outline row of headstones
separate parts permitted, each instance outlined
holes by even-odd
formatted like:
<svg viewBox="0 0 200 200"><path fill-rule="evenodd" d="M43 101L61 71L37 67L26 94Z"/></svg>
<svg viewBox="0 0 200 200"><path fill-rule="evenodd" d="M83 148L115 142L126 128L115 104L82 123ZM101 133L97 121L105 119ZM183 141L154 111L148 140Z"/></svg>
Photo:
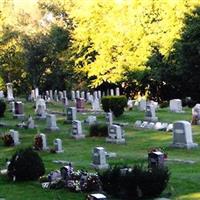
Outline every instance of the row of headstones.
<svg viewBox="0 0 200 200"><path fill-rule="evenodd" d="M134 125L136 128L149 129L157 130L162 131L166 131L168 132L173 130L173 124L169 123L156 122L152 122L146 121L137 120Z"/></svg>
<svg viewBox="0 0 200 200"><path fill-rule="evenodd" d="M179 99L172 99L171 101L170 99L169 106L170 111L179 113L183 112L182 105L182 101ZM153 101L148 101L144 99L141 99L138 104L139 110L144 111L145 111L148 104L153 106L155 107L155 111L158 107L158 103Z"/></svg>
<svg viewBox="0 0 200 200"><path fill-rule="evenodd" d="M12 139L13 139L14 145L15 146L20 144L19 136L19 132L12 129L10 129L8 133L6 134L11 135ZM53 142L55 149L56 152L59 153L63 152L62 145L62 140L58 138L56 138ZM46 135L42 133L41 134L40 132L39 137L41 137L42 143L42 149L40 150L45 150L49 149L47 145Z"/></svg>

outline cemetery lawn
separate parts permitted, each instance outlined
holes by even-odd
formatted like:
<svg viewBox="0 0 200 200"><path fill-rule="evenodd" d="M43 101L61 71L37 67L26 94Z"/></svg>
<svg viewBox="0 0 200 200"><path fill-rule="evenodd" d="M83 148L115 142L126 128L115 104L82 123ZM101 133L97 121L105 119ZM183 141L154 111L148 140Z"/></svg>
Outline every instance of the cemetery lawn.
<svg viewBox="0 0 200 200"><path fill-rule="evenodd" d="M13 118L11 113L6 111L5 117L0 119L0 123L5 123L10 127L0 127L0 133L2 134L6 132L10 129L18 130L20 135L21 144L16 147L4 147L2 141L0 141L0 167L1 169L5 168L5 164L6 158L10 158L16 150L18 148L32 146L33 144L35 134L39 131L47 135L47 142L49 147L53 147L53 140L56 138L61 138L63 142L64 153L54 154L47 152L39 152L44 162L46 170L46 175L53 170L59 169L64 165L54 163L53 160L60 160L71 161L75 170L82 169L90 171L94 171L90 165L91 161L92 161L91 156L92 149L97 146L102 146L109 152L117 152L117 158L112 158L107 161L111 166L118 163L130 165L142 163L147 166L147 154L149 149L156 147L161 147L168 155L169 161L166 161L166 165L169 167L171 175L168 186L161 196L172 199L185 200L195 200L200 199L200 148L190 150L182 149L173 149L168 146L172 143L172 132L165 132L149 130L141 130L135 129L133 125L136 120L144 120L144 113L135 109L131 111L127 111L121 116L118 119L114 118L114 122L125 123L126 145L109 144L105 142L105 138L90 137L86 137L86 139L76 141L70 137L71 131L71 124L64 124L65 116L58 114L57 117L57 124L61 131L53 132L47 132L45 129L46 121L35 120L35 122L38 126L38 129L31 130L16 128L16 124L20 121ZM43 189L38 181L22 182L10 182L5 176L0 176L0 199L4 198L7 200L62 200L66 199L71 200L84 200L87 195L84 193L73 193L64 189L54 190ZM185 113L173 113L167 108L157 110L159 121L164 122L174 122L178 120L191 120L191 108L184 108ZM58 103L48 103L47 108L51 111L63 112L63 106ZM193 141L200 144L200 126L193 126ZM34 117L34 112L33 103L25 102L25 113L27 117L30 113ZM88 113L78 113L77 119L83 120L92 113L86 112ZM96 115L99 122L105 123L104 113ZM88 135L88 125L84 124L83 126L85 134ZM193 164L187 162L189 161L194 161Z"/></svg>

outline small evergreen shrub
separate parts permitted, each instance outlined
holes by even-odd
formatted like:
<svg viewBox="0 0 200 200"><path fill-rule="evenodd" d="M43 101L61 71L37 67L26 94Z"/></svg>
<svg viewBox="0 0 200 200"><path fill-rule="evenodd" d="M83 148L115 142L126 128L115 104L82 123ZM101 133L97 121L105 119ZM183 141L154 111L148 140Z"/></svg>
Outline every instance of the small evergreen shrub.
<svg viewBox="0 0 200 200"><path fill-rule="evenodd" d="M103 186L103 190L104 190L109 194L117 198L128 200L139 199L149 198L153 198L159 196L166 187L169 180L169 176L170 176L169 172L167 168L163 168L149 169L143 169L145 168L139 166L135 166L131 168L115 166L115 167L109 169L99 174L99 176Z"/></svg>
<svg viewBox="0 0 200 200"><path fill-rule="evenodd" d="M104 137L108 136L108 129L107 125L103 124L94 124L90 126L89 130L89 134L92 138L94 136L97 137Z"/></svg>
<svg viewBox="0 0 200 200"><path fill-rule="evenodd" d="M10 163L8 167L8 177L13 180L20 181L33 180L37 180L40 176L44 175L45 171L44 165L42 160L39 156L38 153L33 151L32 148L27 148L25 149L21 149L16 152L12 157L10 161Z"/></svg>
<svg viewBox="0 0 200 200"><path fill-rule="evenodd" d="M169 102L167 101L162 101L164 102L160 103L160 108L165 108L169 106Z"/></svg>
<svg viewBox="0 0 200 200"><path fill-rule="evenodd" d="M0 99L0 117L4 117L4 115L6 108L6 104L4 100Z"/></svg>
<svg viewBox="0 0 200 200"><path fill-rule="evenodd" d="M192 100L192 99L188 101L187 104L189 108L193 108L198 102L199 101Z"/></svg>
<svg viewBox="0 0 200 200"><path fill-rule="evenodd" d="M126 96L105 96L107 97L103 97L101 103L102 101L102 106L104 111L107 112L112 111L115 117L118 117L123 114L124 110L124 109L127 105L127 100Z"/></svg>
<svg viewBox="0 0 200 200"><path fill-rule="evenodd" d="M5 146L14 146L14 141L11 135L9 134L4 134L2 137L3 142Z"/></svg>

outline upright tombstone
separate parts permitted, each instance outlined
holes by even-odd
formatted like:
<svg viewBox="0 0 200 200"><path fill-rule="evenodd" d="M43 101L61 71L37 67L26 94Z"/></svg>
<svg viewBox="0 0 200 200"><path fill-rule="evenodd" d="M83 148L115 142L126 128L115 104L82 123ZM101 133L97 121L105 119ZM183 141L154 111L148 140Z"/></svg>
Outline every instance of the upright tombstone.
<svg viewBox="0 0 200 200"><path fill-rule="evenodd" d="M96 91L94 91L93 96L94 99L98 99L98 92Z"/></svg>
<svg viewBox="0 0 200 200"><path fill-rule="evenodd" d="M27 122L27 128L30 129L34 129L36 127L33 119L30 115Z"/></svg>
<svg viewBox="0 0 200 200"><path fill-rule="evenodd" d="M12 129L11 130L10 128L9 133L13 139L14 143L14 145L16 145L20 144L19 138L19 134L18 131L16 131Z"/></svg>
<svg viewBox="0 0 200 200"><path fill-rule="evenodd" d="M150 104L149 103L146 107L145 118L145 120L155 122L158 120L158 117L156 117L155 109L154 105Z"/></svg>
<svg viewBox="0 0 200 200"><path fill-rule="evenodd" d="M64 96L62 91L59 91L59 99L61 102Z"/></svg>
<svg viewBox="0 0 200 200"><path fill-rule="evenodd" d="M46 129L52 131L56 131L60 129L57 127L56 119L56 115L52 114L47 114L46 118L47 122L47 126Z"/></svg>
<svg viewBox="0 0 200 200"><path fill-rule="evenodd" d="M120 90L117 86L116 91L116 96L120 96Z"/></svg>
<svg viewBox="0 0 200 200"><path fill-rule="evenodd" d="M14 103L15 109L13 116L14 117L20 118L24 118L25 114L24 116L24 104L20 101L18 101Z"/></svg>
<svg viewBox="0 0 200 200"><path fill-rule="evenodd" d="M46 135L42 133L41 133L37 135L35 139L35 144L34 145L37 150L40 150L44 151L49 149L47 145L47 142Z"/></svg>
<svg viewBox="0 0 200 200"><path fill-rule="evenodd" d="M107 169L109 166L106 161L106 158L107 154L104 148L102 147L96 147L93 149L92 156L92 160L93 160L91 164L95 169Z"/></svg>
<svg viewBox="0 0 200 200"><path fill-rule="evenodd" d="M41 98L37 98L36 103L36 111L35 109L36 114L36 118L42 119L46 119L46 113L47 115L46 108L46 104L45 100Z"/></svg>
<svg viewBox="0 0 200 200"><path fill-rule="evenodd" d="M76 139L81 139L85 138L85 134L84 136L82 129L81 121L77 120L73 120L75 121L72 121L72 137Z"/></svg>
<svg viewBox="0 0 200 200"><path fill-rule="evenodd" d="M87 92L86 95L86 100L89 102L91 102L91 96L90 92Z"/></svg>
<svg viewBox="0 0 200 200"><path fill-rule="evenodd" d="M35 93L35 101L39 95L39 88L36 88L34 89Z"/></svg>
<svg viewBox="0 0 200 200"><path fill-rule="evenodd" d="M106 142L114 143L119 144L124 144L125 142L124 132L121 126L117 125L112 125L108 127L108 137L106 138Z"/></svg>
<svg viewBox="0 0 200 200"><path fill-rule="evenodd" d="M59 100L58 93L56 89L54 92L54 101L58 102Z"/></svg>
<svg viewBox="0 0 200 200"><path fill-rule="evenodd" d="M174 147L181 148L185 148L189 149L194 148L198 146L198 144L194 143L193 144L192 131L191 124L187 121L178 121L173 124L173 142L171 146Z"/></svg>
<svg viewBox="0 0 200 200"><path fill-rule="evenodd" d="M112 89L110 89L110 96L114 96L114 90Z"/></svg>
<svg viewBox="0 0 200 200"><path fill-rule="evenodd" d="M6 84L7 88L7 100L9 101L13 101L14 100L13 91L13 84L12 83L8 83Z"/></svg>
<svg viewBox="0 0 200 200"><path fill-rule="evenodd" d="M80 91L78 90L76 90L76 99L79 99L80 97Z"/></svg>
<svg viewBox="0 0 200 200"><path fill-rule="evenodd" d="M87 117L86 122L90 125L95 124L97 120L96 117L97 116L88 116L88 119Z"/></svg>
<svg viewBox="0 0 200 200"><path fill-rule="evenodd" d="M63 97L62 100L63 105L66 106L68 105L68 101L67 97Z"/></svg>
<svg viewBox="0 0 200 200"><path fill-rule="evenodd" d="M169 103L170 109L170 111L175 112L177 113L182 112L182 101L179 99L172 99L174 100L170 100L170 105Z"/></svg>
<svg viewBox="0 0 200 200"><path fill-rule="evenodd" d="M98 98L101 99L102 95L100 90L98 90L97 93Z"/></svg>
<svg viewBox="0 0 200 200"><path fill-rule="evenodd" d="M85 99L85 92L83 91L81 91L81 95L80 95L82 99L86 100Z"/></svg>
<svg viewBox="0 0 200 200"><path fill-rule="evenodd" d="M198 124L199 126L200 122L200 104L196 104L192 109L192 123L193 125L197 125Z"/></svg>
<svg viewBox="0 0 200 200"><path fill-rule="evenodd" d="M78 111L80 111L84 110L84 106L85 102L83 98L77 98L76 101L76 107Z"/></svg>
<svg viewBox="0 0 200 200"><path fill-rule="evenodd" d="M67 119L65 119L69 122L73 122L71 121L76 120L76 116L77 112L76 107L68 107L67 110L67 114L66 112L67 116Z"/></svg>
<svg viewBox="0 0 200 200"><path fill-rule="evenodd" d="M141 99L139 103L139 110L141 111L145 111L146 109L147 104L145 99Z"/></svg>
<svg viewBox="0 0 200 200"><path fill-rule="evenodd" d="M100 103L98 98L96 97L95 99L95 96L92 100L91 105L92 103L92 110L95 111L99 111L100 109Z"/></svg>
<svg viewBox="0 0 200 200"><path fill-rule="evenodd" d="M49 90L50 100L53 100L53 90L50 90L50 92Z"/></svg>
<svg viewBox="0 0 200 200"><path fill-rule="evenodd" d="M54 146L56 153L60 153L64 152L63 148L62 147L62 140L58 138L56 138L53 143L54 145Z"/></svg>
<svg viewBox="0 0 200 200"><path fill-rule="evenodd" d="M66 98L67 98L67 91L65 90L63 90L63 97Z"/></svg>
<svg viewBox="0 0 200 200"><path fill-rule="evenodd" d="M108 112L105 114L106 124L110 126L113 124L113 117L112 112Z"/></svg>
<svg viewBox="0 0 200 200"><path fill-rule="evenodd" d="M128 101L127 102L127 106L129 110L132 110L133 108L133 100L129 97Z"/></svg>
<svg viewBox="0 0 200 200"><path fill-rule="evenodd" d="M75 96L75 91L72 90L71 93L71 100L74 101L75 101L76 97Z"/></svg>

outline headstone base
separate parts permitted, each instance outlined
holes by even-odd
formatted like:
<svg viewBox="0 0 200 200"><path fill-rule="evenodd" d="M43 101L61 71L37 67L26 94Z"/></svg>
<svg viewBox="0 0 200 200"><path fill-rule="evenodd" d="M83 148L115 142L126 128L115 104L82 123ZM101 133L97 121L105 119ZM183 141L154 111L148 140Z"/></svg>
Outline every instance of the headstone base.
<svg viewBox="0 0 200 200"><path fill-rule="evenodd" d="M26 118L25 117L25 114L13 114L13 118L22 119Z"/></svg>
<svg viewBox="0 0 200 200"><path fill-rule="evenodd" d="M40 116L38 115L34 118L36 119L45 120L46 119L46 115Z"/></svg>
<svg viewBox="0 0 200 200"><path fill-rule="evenodd" d="M158 117L145 117L145 120L152 122L157 122L158 121Z"/></svg>
<svg viewBox="0 0 200 200"><path fill-rule="evenodd" d="M59 150L61 151L56 151L56 153L63 153L65 151L63 150Z"/></svg>
<svg viewBox="0 0 200 200"><path fill-rule="evenodd" d="M125 144L125 139L115 139L107 137L106 140L106 142L118 144Z"/></svg>
<svg viewBox="0 0 200 200"><path fill-rule="evenodd" d="M102 170L103 169L108 169L109 167L109 165L107 164L101 165L97 165L92 163L91 166L96 169Z"/></svg>
<svg viewBox="0 0 200 200"><path fill-rule="evenodd" d="M72 135L72 138L77 139L84 139L85 137L85 135L81 134L83 135Z"/></svg>
<svg viewBox="0 0 200 200"><path fill-rule="evenodd" d="M181 143L177 143L175 144L171 144L170 147L179 148L184 148L188 149L197 148L198 146L198 144L196 143L191 143L185 144Z"/></svg>
<svg viewBox="0 0 200 200"><path fill-rule="evenodd" d="M46 128L47 131L57 131L61 130L57 127L53 127L49 128Z"/></svg>

